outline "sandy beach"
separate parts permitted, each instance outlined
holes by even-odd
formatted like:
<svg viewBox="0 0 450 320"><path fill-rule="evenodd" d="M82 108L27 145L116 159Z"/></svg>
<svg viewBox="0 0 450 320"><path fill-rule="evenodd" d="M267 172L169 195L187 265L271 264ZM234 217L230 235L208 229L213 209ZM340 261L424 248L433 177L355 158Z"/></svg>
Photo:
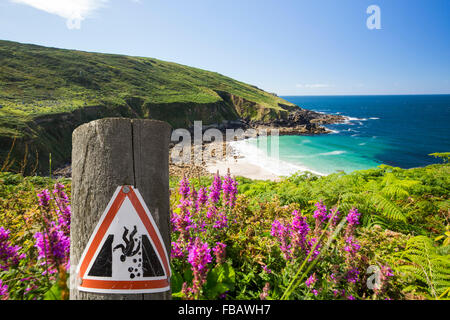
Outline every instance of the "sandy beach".
<svg viewBox="0 0 450 320"><path fill-rule="evenodd" d="M240 176L256 180L266 180L279 181L282 177L264 167L263 163L258 164L246 157L231 143L224 143L224 149L223 158L219 159L215 157L206 157L205 165L204 166L207 172L215 175L218 171L221 176L226 175L229 169L231 175L236 176Z"/></svg>
<svg viewBox="0 0 450 320"><path fill-rule="evenodd" d="M265 169L250 162L244 158L239 158L235 159L231 157L223 160L212 160L211 163L207 164L206 169L210 173L214 174L218 171L220 175L225 175L229 168L231 175L236 176L241 176L252 179L257 180L268 180L277 181L281 179L281 177L276 175L269 171Z"/></svg>

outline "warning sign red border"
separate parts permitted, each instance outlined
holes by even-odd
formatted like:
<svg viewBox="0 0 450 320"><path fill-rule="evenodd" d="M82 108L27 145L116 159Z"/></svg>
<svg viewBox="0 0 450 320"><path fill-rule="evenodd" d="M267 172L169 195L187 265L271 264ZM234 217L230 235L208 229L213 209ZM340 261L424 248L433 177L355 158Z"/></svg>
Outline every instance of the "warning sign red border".
<svg viewBox="0 0 450 320"><path fill-rule="evenodd" d="M117 189L99 221L80 260L77 271L79 281L78 290L87 292L108 293L151 293L168 291L170 288L170 281L171 273L168 255L162 237L151 214L138 190L131 186L122 186ZM110 280L88 279L85 278L87 270L110 226L126 198L130 200L133 206L151 238L156 250L162 261L166 277L163 279L136 280L132 281L122 280Z"/></svg>

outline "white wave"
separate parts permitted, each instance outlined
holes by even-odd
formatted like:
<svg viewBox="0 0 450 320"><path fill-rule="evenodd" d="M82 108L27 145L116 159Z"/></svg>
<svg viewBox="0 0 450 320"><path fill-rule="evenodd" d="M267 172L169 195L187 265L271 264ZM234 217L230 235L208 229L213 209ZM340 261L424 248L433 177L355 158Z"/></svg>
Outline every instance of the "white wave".
<svg viewBox="0 0 450 320"><path fill-rule="evenodd" d="M342 150L337 150L335 151L323 153L319 153L318 155L325 156L334 155L338 155L346 153L346 151Z"/></svg>
<svg viewBox="0 0 450 320"><path fill-rule="evenodd" d="M350 125L355 125L354 121L355 122L357 122L357 124L361 126L364 125L363 122L364 121L368 121L370 119L380 119L378 118L361 118L346 116L344 116L344 120L343 124Z"/></svg>
<svg viewBox="0 0 450 320"><path fill-rule="evenodd" d="M381 118L375 117L371 117L368 119L373 120L378 120Z"/></svg>
<svg viewBox="0 0 450 320"><path fill-rule="evenodd" d="M363 146L367 144L366 142L365 142L363 143L358 144L361 146Z"/></svg>
<svg viewBox="0 0 450 320"><path fill-rule="evenodd" d="M311 143L311 140L305 139L307 140L303 140L299 143L296 144L298 145L303 145L307 143Z"/></svg>
<svg viewBox="0 0 450 320"><path fill-rule="evenodd" d="M243 140L230 142L230 145L232 149L239 154L240 157L244 158L247 162L259 167L272 173L279 176L289 176L299 171L303 172L308 171L314 174L323 176L325 174L311 169L305 166L298 164L294 164L268 155L268 152L259 148L254 143L254 139L247 139Z"/></svg>
<svg viewBox="0 0 450 320"><path fill-rule="evenodd" d="M366 121L369 119L367 118L361 118L353 117L345 116L346 120L351 121Z"/></svg>

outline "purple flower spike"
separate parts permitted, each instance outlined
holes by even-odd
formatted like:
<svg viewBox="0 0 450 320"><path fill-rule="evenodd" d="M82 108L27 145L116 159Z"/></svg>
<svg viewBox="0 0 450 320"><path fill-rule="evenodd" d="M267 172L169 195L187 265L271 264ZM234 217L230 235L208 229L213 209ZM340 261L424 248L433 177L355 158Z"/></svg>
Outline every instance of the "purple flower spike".
<svg viewBox="0 0 450 320"><path fill-rule="evenodd" d="M356 208L352 208L349 212L347 219L349 227L351 227L359 224L359 220L360 214Z"/></svg>
<svg viewBox="0 0 450 320"><path fill-rule="evenodd" d="M16 266L21 260L25 258L25 254L19 254L20 246L13 246L9 240L10 231L0 226L0 270L6 271L12 266Z"/></svg>
<svg viewBox="0 0 450 320"><path fill-rule="evenodd" d="M7 300L8 298L8 285L4 285L2 280L0 278L0 300Z"/></svg>
<svg viewBox="0 0 450 320"><path fill-rule="evenodd" d="M212 184L209 189L210 190L209 197L210 201L214 204L219 202L220 198L220 194L222 189L222 182L220 177L218 173L216 176L215 174L214 180Z"/></svg>
<svg viewBox="0 0 450 320"><path fill-rule="evenodd" d="M216 246L213 249L214 254L216 257L217 264L223 264L225 261L226 256L226 252L225 247L226 249L226 244L220 242L216 242Z"/></svg>

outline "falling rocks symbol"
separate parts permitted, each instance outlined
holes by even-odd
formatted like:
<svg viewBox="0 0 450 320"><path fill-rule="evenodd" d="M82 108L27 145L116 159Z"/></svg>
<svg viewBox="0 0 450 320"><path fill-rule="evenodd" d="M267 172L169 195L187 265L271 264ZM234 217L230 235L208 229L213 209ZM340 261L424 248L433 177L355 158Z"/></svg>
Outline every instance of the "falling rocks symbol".
<svg viewBox="0 0 450 320"><path fill-rule="evenodd" d="M168 291L170 287L169 279L171 274L167 252L156 224L138 190L128 186L118 188L104 212L85 249L77 269L78 277L82 280L78 288L81 291L103 293L147 293Z"/></svg>

